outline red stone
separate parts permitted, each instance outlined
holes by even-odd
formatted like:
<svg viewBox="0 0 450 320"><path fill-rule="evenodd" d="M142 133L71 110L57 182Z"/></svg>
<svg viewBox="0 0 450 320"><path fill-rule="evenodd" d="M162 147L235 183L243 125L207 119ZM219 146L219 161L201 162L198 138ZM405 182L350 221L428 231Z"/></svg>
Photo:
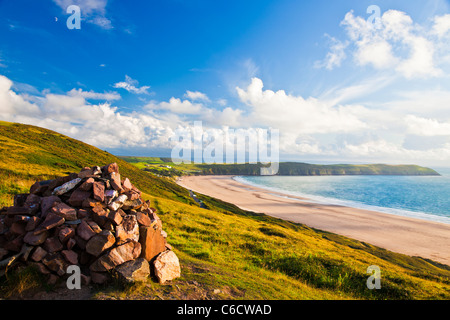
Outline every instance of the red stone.
<svg viewBox="0 0 450 320"><path fill-rule="evenodd" d="M101 181L95 181L93 184L93 195L94 199L102 202L104 201L104 197L105 187L104 183Z"/></svg>
<svg viewBox="0 0 450 320"><path fill-rule="evenodd" d="M101 256L90 266L90 270L94 272L101 272L110 270L116 266L131 260L136 259L139 255L141 251L141 247L139 243L134 241L130 241L122 245L115 247L105 254Z"/></svg>
<svg viewBox="0 0 450 320"><path fill-rule="evenodd" d="M64 258L71 264L73 265L77 265L78 263L78 254L75 252L71 250L62 250L61 253Z"/></svg>
<svg viewBox="0 0 450 320"><path fill-rule="evenodd" d="M109 218L111 222L113 222L116 226L121 224L123 219L121 214L120 211L124 211L120 209L117 211L112 211L108 214L108 218ZM124 214L125 216L125 213Z"/></svg>
<svg viewBox="0 0 450 320"><path fill-rule="evenodd" d="M75 235L75 231L73 228L67 227L63 227L65 228L60 229L58 233L59 240L63 243L65 243L71 238Z"/></svg>
<svg viewBox="0 0 450 320"><path fill-rule="evenodd" d="M41 217L44 218L45 218L49 210L57 203L61 202L61 200L59 197L52 195L51 196L43 197L41 201Z"/></svg>
<svg viewBox="0 0 450 320"><path fill-rule="evenodd" d="M92 178L89 178L80 185L77 190L86 191L91 191L93 187L94 182L95 182L94 178L90 177Z"/></svg>
<svg viewBox="0 0 450 320"><path fill-rule="evenodd" d="M73 191L68 201L68 202L71 206L78 207L82 207L83 201L91 196L91 192L89 191L83 191L78 189L74 191Z"/></svg>
<svg viewBox="0 0 450 320"><path fill-rule="evenodd" d="M131 191L133 187L133 186L128 178L125 178L122 182L122 186L125 191Z"/></svg>
<svg viewBox="0 0 450 320"><path fill-rule="evenodd" d="M58 203L49 211L69 221L77 220L77 213L76 209L71 207L66 204L61 202L62 203ZM70 203L70 198L69 201Z"/></svg>
<svg viewBox="0 0 450 320"><path fill-rule="evenodd" d="M35 235L51 229L61 225L65 222L65 219L62 217L53 212L49 212L43 223L41 223L37 229L34 232Z"/></svg>
<svg viewBox="0 0 450 320"><path fill-rule="evenodd" d="M78 226L76 230L77 233L82 239L87 241L88 240L96 234L85 220L83 220Z"/></svg>
<svg viewBox="0 0 450 320"><path fill-rule="evenodd" d="M31 254L31 259L36 262L38 262L42 260L47 254L47 251L42 248L43 247L37 246L39 247L36 247L32 255Z"/></svg>
<svg viewBox="0 0 450 320"><path fill-rule="evenodd" d="M112 172L110 175L110 183L113 189L119 192L119 193L124 192L124 190L121 185L121 181L120 174L116 172Z"/></svg>
<svg viewBox="0 0 450 320"><path fill-rule="evenodd" d="M77 243L75 239L74 238L70 238L67 242L66 245L67 249L71 250Z"/></svg>
<svg viewBox="0 0 450 320"><path fill-rule="evenodd" d="M161 252L165 251L165 238L161 234L160 230L152 227L147 227L141 226L139 232L140 230L140 236L139 241L142 246L141 257L147 259L145 260L150 261L156 257Z"/></svg>
<svg viewBox="0 0 450 320"><path fill-rule="evenodd" d="M119 168L117 164L118 163L110 163L102 168L102 170L103 174L107 175L113 172L119 173Z"/></svg>
<svg viewBox="0 0 450 320"><path fill-rule="evenodd" d="M151 220L148 215L142 212L137 212L136 216L138 223L142 226L149 227L151 224Z"/></svg>
<svg viewBox="0 0 450 320"><path fill-rule="evenodd" d="M89 213L88 210L84 209L78 209L77 214L77 218L79 219L83 219L87 217L88 217Z"/></svg>
<svg viewBox="0 0 450 320"><path fill-rule="evenodd" d="M98 256L103 253L103 252L109 248L114 245L115 239L114 235L109 231L105 230L100 233L92 237L88 242L86 246L86 252L87 252L92 255L97 256Z"/></svg>
<svg viewBox="0 0 450 320"><path fill-rule="evenodd" d="M81 179L91 176L93 174L93 170L89 167L86 167L82 169L78 174L78 178L82 178Z"/></svg>
<svg viewBox="0 0 450 320"><path fill-rule="evenodd" d="M32 231L28 232L25 236L24 238L24 242L30 245L36 246L41 244L44 243L48 236L48 231L44 230L38 234L36 234Z"/></svg>
<svg viewBox="0 0 450 320"><path fill-rule="evenodd" d="M62 244L57 237L52 237L46 239L43 245L43 247L46 251L50 253L54 253L62 250L63 249L63 245Z"/></svg>
<svg viewBox="0 0 450 320"><path fill-rule="evenodd" d="M66 274L66 270L68 265L60 253L56 253L54 254L48 254L42 261L43 264L52 271L57 273L60 277Z"/></svg>

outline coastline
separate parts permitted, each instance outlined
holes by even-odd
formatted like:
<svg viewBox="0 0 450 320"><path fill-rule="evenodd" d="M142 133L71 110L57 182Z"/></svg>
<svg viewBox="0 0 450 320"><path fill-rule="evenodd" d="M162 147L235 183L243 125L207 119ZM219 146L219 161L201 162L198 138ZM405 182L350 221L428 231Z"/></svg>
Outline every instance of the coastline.
<svg viewBox="0 0 450 320"><path fill-rule="evenodd" d="M273 191L242 183L232 179L235 175L229 176L184 176L176 180L177 184L198 193L204 194L236 205L242 209L261 213L278 218L304 224L313 228L338 234L362 241L396 252L429 259L445 264L450 265L450 225L442 223L368 210L338 205L312 202L305 198Z"/></svg>

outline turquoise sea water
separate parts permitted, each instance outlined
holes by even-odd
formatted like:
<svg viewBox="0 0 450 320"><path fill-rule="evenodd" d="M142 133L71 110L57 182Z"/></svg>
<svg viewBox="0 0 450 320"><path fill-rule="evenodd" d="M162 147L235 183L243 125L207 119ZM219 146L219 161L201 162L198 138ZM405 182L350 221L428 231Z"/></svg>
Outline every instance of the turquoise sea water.
<svg viewBox="0 0 450 320"><path fill-rule="evenodd" d="M290 195L302 196L317 202L342 205L373 210L388 213L446 223L450 224L450 169L445 169L437 170L442 176L240 176L233 178L237 181Z"/></svg>

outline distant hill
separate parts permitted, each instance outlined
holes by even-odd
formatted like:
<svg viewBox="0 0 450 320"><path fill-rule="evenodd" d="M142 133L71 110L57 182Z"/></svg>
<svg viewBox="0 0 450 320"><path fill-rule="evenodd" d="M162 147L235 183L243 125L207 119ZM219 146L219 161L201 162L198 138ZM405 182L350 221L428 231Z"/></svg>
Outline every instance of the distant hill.
<svg viewBox="0 0 450 320"><path fill-rule="evenodd" d="M435 176L440 174L432 169L415 165L398 165L376 164L361 164L357 165L349 164L322 165L297 162L280 162L277 175L309 176L328 175L411 175L415 176L420 175L428 175ZM144 170L164 175L164 173L171 172L176 175L181 173L190 174L215 175L260 175L261 164L174 164L170 158L146 157L126 157L124 156L120 158Z"/></svg>

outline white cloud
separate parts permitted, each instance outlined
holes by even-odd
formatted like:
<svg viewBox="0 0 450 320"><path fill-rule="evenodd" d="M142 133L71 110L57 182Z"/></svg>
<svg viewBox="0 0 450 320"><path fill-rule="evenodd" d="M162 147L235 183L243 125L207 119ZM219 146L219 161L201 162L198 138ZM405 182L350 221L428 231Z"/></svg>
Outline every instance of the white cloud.
<svg viewBox="0 0 450 320"><path fill-rule="evenodd" d="M116 92L98 93L91 91L84 91L81 89L73 89L67 93L70 96L80 96L87 99L102 100L110 101L115 100L120 100L121 96Z"/></svg>
<svg viewBox="0 0 450 320"><path fill-rule="evenodd" d="M405 120L407 127L408 133L424 136L439 136L443 135L446 136L450 136L450 121L444 122L433 119L420 117L413 115L407 115Z"/></svg>
<svg viewBox="0 0 450 320"><path fill-rule="evenodd" d="M433 37L433 33L441 36L447 32L450 18L446 16L435 18L435 24L432 28L414 23L411 17L405 13L397 10L387 10L381 17L380 27L376 28L362 17L354 16L353 11L348 12L341 23L345 29L352 45L353 57L357 64L363 66L371 66L378 70L394 70L409 79L436 77L444 75L438 64L443 57L437 57L436 48L444 45L448 47L448 43L444 43L435 37ZM332 48L326 57L340 57L339 64L333 64L338 66L345 56L336 56L336 49Z"/></svg>
<svg viewBox="0 0 450 320"><path fill-rule="evenodd" d="M169 149L174 145L170 138L178 127L191 125L193 121L202 121L205 129L227 126L233 128L271 128L280 130L280 152L287 155L345 160L350 161L374 161L403 163L444 162L450 160L450 114L442 105L442 101L449 101L450 93L432 91L414 92L409 98L406 94L397 101L393 101L398 107L381 105L379 109L366 107L362 104L338 104L359 91L366 92L371 83L383 82L379 79L365 83L363 88L346 88L336 89L336 100L331 92L327 98L321 97L317 98L288 94L283 90L276 91L265 89L262 79L254 78L245 89L236 88L238 95L245 107L217 109L204 104L173 97L167 101L153 101L138 111L124 112L110 103L89 103L88 100L114 100L120 97L116 92L99 93L75 88L64 94L55 94L47 90L41 93L17 94L14 90L13 82L5 76L0 76L0 119L36 125L57 131L101 148L160 148ZM426 110L407 109L408 102L417 99L418 106L430 96L436 95L436 116L428 116ZM414 137L423 137L420 143L411 143ZM417 98L423 93L422 101Z"/></svg>
<svg viewBox="0 0 450 320"><path fill-rule="evenodd" d="M447 35L450 30L450 14L446 14L446 15L434 17L433 33L440 37L440 38L446 35Z"/></svg>
<svg viewBox="0 0 450 320"><path fill-rule="evenodd" d="M327 103L311 97L306 99L300 96L287 95L283 89L276 92L269 90L263 90L263 82L258 78L252 78L251 84L246 89L236 88L241 101L247 104L251 109L251 115L247 118L253 123L257 123L270 126L292 132L293 131L304 134L339 132L348 132L357 131L366 128L366 124L361 121L352 113L351 109L344 106L334 106Z"/></svg>
<svg viewBox="0 0 450 320"><path fill-rule="evenodd" d="M197 100L210 101L210 100L206 94L202 93L203 92L195 91L195 92L187 90L184 96L184 97L189 99L193 101Z"/></svg>
<svg viewBox="0 0 450 320"><path fill-rule="evenodd" d="M121 88L126 90L129 92L136 94L150 94L147 90L151 87L149 86L145 86L137 87L138 83L138 81L133 79L127 75L125 75L125 81L116 83L112 86L115 88Z"/></svg>
<svg viewBox="0 0 450 320"><path fill-rule="evenodd" d="M168 103L164 101L159 103L151 102L144 107L145 109L154 110L160 110L168 112L172 112L176 114L197 114L201 113L202 109L202 104L193 103L187 100L180 100L182 99L171 97Z"/></svg>
<svg viewBox="0 0 450 320"><path fill-rule="evenodd" d="M331 43L330 48L330 52L328 52L324 61L315 62L315 66L320 68L324 67L329 70L333 70L335 67L339 67L346 56L345 50L348 45L348 42L343 42L333 37L326 35L330 40Z"/></svg>
<svg viewBox="0 0 450 320"><path fill-rule="evenodd" d="M149 148L170 148L169 138L173 133L174 124L149 115L135 112L126 114L121 112L115 107L108 103L94 104L88 104L85 98L98 98L100 94L73 89L64 95L47 93L42 97L34 96L33 102L28 101L25 96L15 93L12 89L12 81L6 77L0 75L0 119L7 121L36 125L53 130L101 148L128 148L132 147Z"/></svg>

